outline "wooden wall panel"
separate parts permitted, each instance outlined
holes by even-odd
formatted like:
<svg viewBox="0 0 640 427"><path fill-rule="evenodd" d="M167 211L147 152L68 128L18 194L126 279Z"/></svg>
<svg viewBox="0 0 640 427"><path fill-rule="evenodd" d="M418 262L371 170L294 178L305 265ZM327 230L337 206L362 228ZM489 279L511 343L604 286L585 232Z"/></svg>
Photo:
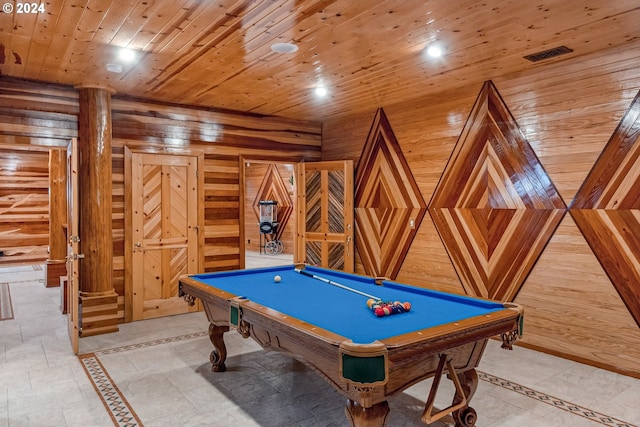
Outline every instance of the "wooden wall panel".
<svg viewBox="0 0 640 427"><path fill-rule="evenodd" d="M204 223L205 229L204 268L206 272L240 268L244 261L240 259L241 237L240 159L237 156L205 154Z"/></svg>
<svg viewBox="0 0 640 427"><path fill-rule="evenodd" d="M565 213L566 207L522 132L492 82L488 81L483 86L429 205L429 212L446 247L467 294L511 302Z"/></svg>
<svg viewBox="0 0 640 427"><path fill-rule="evenodd" d="M640 165L638 161L640 157L640 91L622 119L573 201L571 208L571 214L593 250L629 310L640 328L640 224L639 220L640 202Z"/></svg>
<svg viewBox="0 0 640 427"><path fill-rule="evenodd" d="M638 48L630 47L613 48L596 55L585 55L549 64L532 65L529 70L512 74L489 73L486 78L491 79L565 204L569 206L640 89L640 71L637 67ZM640 378L640 329L572 217L565 215L515 297L515 301L525 306L526 319L525 336L520 344ZM383 107L424 198L430 201L481 89L478 85L462 85L457 89L400 103L373 105L368 113L355 114L323 122L323 160L352 159L357 162L367 137L368 128L377 108ZM464 293L464 289L432 221L426 218L419 228L396 280L421 286ZM363 272L363 264L356 264L357 271Z"/></svg>
<svg viewBox="0 0 640 427"><path fill-rule="evenodd" d="M4 149L0 147L0 250L3 254L0 258L0 265L18 263L44 262L48 257L47 249L49 241L49 174L48 170L49 158L48 151L24 151L12 149Z"/></svg>
<svg viewBox="0 0 640 427"><path fill-rule="evenodd" d="M4 256L0 258L0 264L42 262L48 258L47 249L49 242L49 227L48 223L49 193L48 151L52 147L66 148L69 138L77 136L78 95L74 90L59 86L35 83L2 77L0 81L0 154L0 247L0 251L4 251Z"/></svg>
<svg viewBox="0 0 640 427"><path fill-rule="evenodd" d="M320 148L321 142L320 123L282 119L246 114L223 112L202 108L196 109L174 104L151 103L146 101L120 97L116 93L112 100L113 122L119 125L113 129L114 138L144 141L150 143L169 146L180 146L198 144L213 144L219 148L233 149L235 153L250 153L256 151L288 157L285 152L302 153L313 157Z"/></svg>
<svg viewBox="0 0 640 427"><path fill-rule="evenodd" d="M525 283L516 300L525 307L525 344L561 356L635 377L639 377L640 343L638 326L587 243L578 230L572 216L566 215Z"/></svg>
<svg viewBox="0 0 640 427"><path fill-rule="evenodd" d="M124 168L124 147L120 145L116 145L112 139L112 228L113 268L112 279L113 287L118 296L118 319L124 319L125 311L125 250L124 246L125 238L124 228L125 218L124 219L125 201Z"/></svg>
<svg viewBox="0 0 640 427"><path fill-rule="evenodd" d="M65 149L70 138L77 136L78 93L73 89L54 85L40 84L3 77L0 81L0 144L4 147L14 146L16 148L47 150L47 146L57 146Z"/></svg>
<svg viewBox="0 0 640 427"><path fill-rule="evenodd" d="M66 150L58 149L51 149L49 152L49 164L48 168L49 180L49 186L48 190L49 196L49 261L66 263L67 247L66 234L67 214L66 179L67 167Z"/></svg>
<svg viewBox="0 0 640 427"><path fill-rule="evenodd" d="M378 109L374 119L356 171L355 186L355 242L359 258L367 275L395 279L425 214L427 207L383 109Z"/></svg>

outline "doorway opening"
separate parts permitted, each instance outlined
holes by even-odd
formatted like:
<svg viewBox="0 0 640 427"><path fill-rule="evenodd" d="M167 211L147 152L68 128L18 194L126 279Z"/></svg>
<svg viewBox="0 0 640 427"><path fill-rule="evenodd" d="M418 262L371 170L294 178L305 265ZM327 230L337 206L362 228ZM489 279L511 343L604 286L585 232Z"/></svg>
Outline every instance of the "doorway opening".
<svg viewBox="0 0 640 427"><path fill-rule="evenodd" d="M253 268L292 264L293 260L296 223L294 164L269 160L244 159L243 164L244 186L244 246L245 268ZM267 228L261 227L260 202L267 202L274 207L274 217L278 219L276 226ZM278 251L271 250L274 241L277 241Z"/></svg>

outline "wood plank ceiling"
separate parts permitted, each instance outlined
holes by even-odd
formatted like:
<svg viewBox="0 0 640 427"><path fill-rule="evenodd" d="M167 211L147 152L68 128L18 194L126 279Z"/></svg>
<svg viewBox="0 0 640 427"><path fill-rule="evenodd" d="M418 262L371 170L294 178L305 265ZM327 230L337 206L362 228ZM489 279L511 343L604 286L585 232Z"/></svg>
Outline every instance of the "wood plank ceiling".
<svg viewBox="0 0 640 427"><path fill-rule="evenodd" d="M50 0L40 3L41 13L28 13L15 2L8 0L12 13L0 12L0 75L72 85L90 83L106 84L122 94L165 101L318 121L345 114L359 112L468 84L482 85L485 80L604 49L628 43L640 44L640 5L637 0L544 0L537 2L517 0L408 0L363 1L345 0ZM574 52L533 65L522 56L563 45ZM431 61L425 54L425 48L436 40L446 48L447 56ZM117 58L117 48L126 46L137 51L137 60L129 64ZM281 42L295 43L300 50L293 53L273 53L271 45ZM324 84L330 93L318 100L312 89ZM122 65L122 73L107 72L107 64Z"/></svg>

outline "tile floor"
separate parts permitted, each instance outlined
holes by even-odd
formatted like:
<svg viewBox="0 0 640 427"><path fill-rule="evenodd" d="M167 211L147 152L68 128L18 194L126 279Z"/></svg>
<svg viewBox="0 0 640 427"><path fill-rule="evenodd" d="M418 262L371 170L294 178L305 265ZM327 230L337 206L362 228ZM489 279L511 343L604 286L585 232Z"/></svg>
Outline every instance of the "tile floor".
<svg viewBox="0 0 640 427"><path fill-rule="evenodd" d="M59 289L44 287L44 273L41 266L20 266L0 270L0 282L9 282L15 319L0 321L0 427L31 426L177 426L283 426L327 427L348 425L343 410L344 399L317 375L292 359L277 353L267 353L251 340L245 340L233 331L225 335L228 349L227 373L211 373L208 359L211 348L206 332L207 322L203 312L120 325L120 332L80 339L80 358L72 354L68 343L65 317L59 313ZM501 350L499 341L490 341L479 369L480 383L472 404L479 414L478 427L557 427L640 426L640 380L631 378L517 347L512 352ZM390 399L391 412L389 427L418 426L431 381L425 381ZM291 260L255 254L246 266L270 265ZM438 405L445 406L451 388L446 380L442 383L448 387L439 392ZM453 426L452 418L446 417L434 425L438 427Z"/></svg>

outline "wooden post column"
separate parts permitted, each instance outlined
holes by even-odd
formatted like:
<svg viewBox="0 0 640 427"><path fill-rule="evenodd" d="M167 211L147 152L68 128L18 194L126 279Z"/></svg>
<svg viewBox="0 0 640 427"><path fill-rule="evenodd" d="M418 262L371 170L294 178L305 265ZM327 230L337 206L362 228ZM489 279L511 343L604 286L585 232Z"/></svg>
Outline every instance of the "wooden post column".
<svg viewBox="0 0 640 427"><path fill-rule="evenodd" d="M84 256L79 263L81 337L117 331L118 296L114 289L112 280L113 264L112 229L112 163L111 90L105 87L83 85L77 86L79 93L78 177L80 254Z"/></svg>

